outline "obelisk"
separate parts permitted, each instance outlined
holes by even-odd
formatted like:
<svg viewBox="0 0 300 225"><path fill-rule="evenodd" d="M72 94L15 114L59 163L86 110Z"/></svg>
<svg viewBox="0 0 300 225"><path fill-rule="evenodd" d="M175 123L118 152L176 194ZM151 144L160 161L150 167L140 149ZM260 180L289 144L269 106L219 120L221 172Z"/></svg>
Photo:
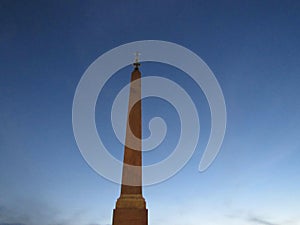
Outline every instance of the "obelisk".
<svg viewBox="0 0 300 225"><path fill-rule="evenodd" d="M124 155L122 177L121 193L116 203L116 206L113 212L113 225L148 225L148 213L145 200L142 195L142 140L141 142L142 134L142 123L141 119L142 114L141 99L141 73L139 70L140 63L138 61L138 54L134 64L134 69L131 75L130 91L129 96L128 117L126 131L126 136L124 150Z"/></svg>

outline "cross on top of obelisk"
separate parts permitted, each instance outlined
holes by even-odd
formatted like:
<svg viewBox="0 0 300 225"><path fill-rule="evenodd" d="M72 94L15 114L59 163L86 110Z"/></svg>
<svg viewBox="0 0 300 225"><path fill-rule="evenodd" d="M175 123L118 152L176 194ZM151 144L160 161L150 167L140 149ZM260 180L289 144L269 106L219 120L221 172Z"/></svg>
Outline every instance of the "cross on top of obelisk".
<svg viewBox="0 0 300 225"><path fill-rule="evenodd" d="M139 61L139 57L141 54L137 51L135 54L135 59L133 65L135 66L135 70L136 68L137 70L140 65Z"/></svg>

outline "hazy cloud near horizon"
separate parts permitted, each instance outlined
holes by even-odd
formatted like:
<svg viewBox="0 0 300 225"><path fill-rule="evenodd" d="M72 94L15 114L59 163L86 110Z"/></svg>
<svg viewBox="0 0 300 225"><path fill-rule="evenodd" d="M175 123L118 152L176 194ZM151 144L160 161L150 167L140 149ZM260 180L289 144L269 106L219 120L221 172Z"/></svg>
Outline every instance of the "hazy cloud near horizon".
<svg viewBox="0 0 300 225"><path fill-rule="evenodd" d="M257 214L259 213L250 213L246 211L242 210L240 210L230 214L226 215L226 217L234 220L238 220L242 222L244 225L244 223L249 224L249 223L259 225L294 225L298 224L300 225L299 220L299 218L287 218L284 220L269 219L270 217L266 215L265 216L259 215Z"/></svg>
<svg viewBox="0 0 300 225"><path fill-rule="evenodd" d="M18 223L0 223L0 225L28 225L30 224ZM89 225L111 225L109 224L86 224ZM60 224L50 224L53 225L65 225L62 223L58 223Z"/></svg>
<svg viewBox="0 0 300 225"><path fill-rule="evenodd" d="M17 207L15 208L11 208L4 206L0 206L0 225L74 225L74 221L78 221L78 218L80 213L74 214L73 218L61 219L58 214L55 210L48 206L44 205L38 208L36 204L27 204L29 205L26 209L22 210L22 209ZM109 225L111 224L89 223L88 223L82 225ZM33 211L35 213L29 213Z"/></svg>
<svg viewBox="0 0 300 225"><path fill-rule="evenodd" d="M19 223L0 223L0 225L25 225L27 224Z"/></svg>
<svg viewBox="0 0 300 225"><path fill-rule="evenodd" d="M259 224L262 225L284 225L282 224L274 223L263 219L258 217L249 217L248 220L249 221L253 223Z"/></svg>

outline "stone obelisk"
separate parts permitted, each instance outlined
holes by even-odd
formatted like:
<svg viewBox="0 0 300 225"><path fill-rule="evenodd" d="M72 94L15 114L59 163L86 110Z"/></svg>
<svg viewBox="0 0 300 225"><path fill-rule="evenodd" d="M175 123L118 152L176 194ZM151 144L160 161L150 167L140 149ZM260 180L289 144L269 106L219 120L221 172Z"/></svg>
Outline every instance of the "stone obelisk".
<svg viewBox="0 0 300 225"><path fill-rule="evenodd" d="M122 176L121 194L116 203L116 206L113 212L113 221L112 225L148 225L148 213L145 200L142 195L142 140L141 142L142 134L142 126L141 115L142 111L141 104L141 73L139 70L140 63L138 62L138 58L137 56L134 64L134 69L131 75L130 92L129 96L128 117L124 150L124 156Z"/></svg>

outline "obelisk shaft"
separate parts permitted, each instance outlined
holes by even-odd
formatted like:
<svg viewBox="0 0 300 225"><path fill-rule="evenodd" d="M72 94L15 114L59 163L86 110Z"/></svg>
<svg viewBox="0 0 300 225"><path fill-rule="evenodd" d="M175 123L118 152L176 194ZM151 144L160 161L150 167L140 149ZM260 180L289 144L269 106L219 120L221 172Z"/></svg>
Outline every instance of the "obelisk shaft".
<svg viewBox="0 0 300 225"><path fill-rule="evenodd" d="M131 75L131 81L129 98L128 113L128 118L126 132L126 137L124 151L124 160L122 177L122 181L121 194L142 194L142 144L141 140L142 136L141 99L141 73L136 66Z"/></svg>
<svg viewBox="0 0 300 225"><path fill-rule="evenodd" d="M124 159L122 175L122 183L120 196L116 203L116 207L113 213L113 225L148 225L148 211L146 208L146 202L142 195L142 140L141 142L142 134L142 121L141 88L141 74L138 68L139 64L136 61L134 70L131 75L130 92L129 96L128 117L126 132L126 137L124 149Z"/></svg>

